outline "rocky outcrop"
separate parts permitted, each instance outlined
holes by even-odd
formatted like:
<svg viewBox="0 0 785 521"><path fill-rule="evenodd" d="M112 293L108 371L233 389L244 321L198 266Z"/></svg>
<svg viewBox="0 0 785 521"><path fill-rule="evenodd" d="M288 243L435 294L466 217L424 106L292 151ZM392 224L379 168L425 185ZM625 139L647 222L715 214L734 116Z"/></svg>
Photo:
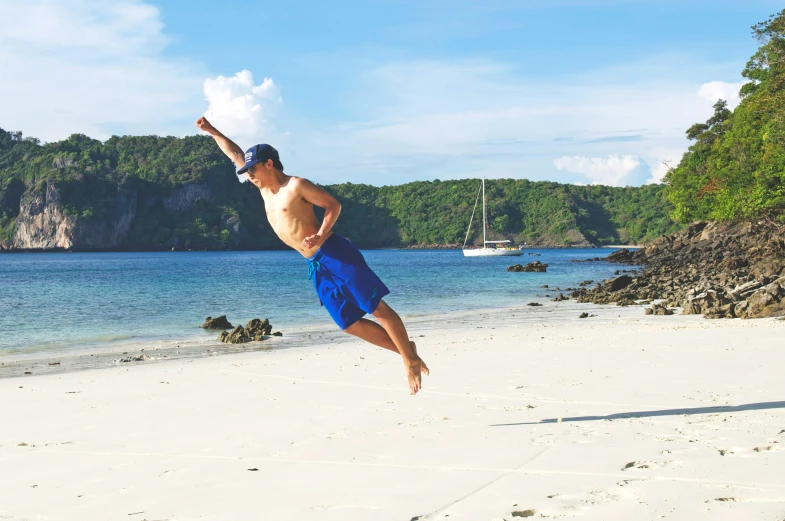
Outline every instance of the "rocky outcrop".
<svg viewBox="0 0 785 521"><path fill-rule="evenodd" d="M247 323L245 327L237 325L231 332L223 331L219 336L219 341L226 343L244 343L254 341L264 341L271 333L272 327L267 319L262 320L257 317ZM278 336L282 336L280 332L276 332Z"/></svg>
<svg viewBox="0 0 785 521"><path fill-rule="evenodd" d="M260 320L258 317L248 322L245 328L248 334L248 336L254 340L263 340L265 336L270 335L272 328L268 319Z"/></svg>
<svg viewBox="0 0 785 521"><path fill-rule="evenodd" d="M73 158L66 156L58 156L53 160L52 164L52 168L56 169L60 169L74 166L78 166L78 164Z"/></svg>
<svg viewBox="0 0 785 521"><path fill-rule="evenodd" d="M238 344L241 343L246 343L251 341L251 338L247 334L243 326L239 325L230 332L224 331L219 335L219 341L226 343Z"/></svg>
<svg viewBox="0 0 785 521"><path fill-rule="evenodd" d="M538 261L531 263L527 263L525 266L520 264L516 264L508 267L507 270L509 272L545 272L549 264L544 264Z"/></svg>
<svg viewBox="0 0 785 521"><path fill-rule="evenodd" d="M644 300L665 299L664 308L681 307L684 314L700 314L708 318L757 318L785 316L785 227L772 223L716 223L696 222L680 233L659 238L643 249L635 252L621 250L610 255L608 261L644 266L644 270L630 276L626 275L605 281L591 289L581 288L570 294L581 302L629 304Z"/></svg>
<svg viewBox="0 0 785 521"><path fill-rule="evenodd" d="M119 246L125 239L136 214L137 197L135 191L118 188L116 195L116 206L109 218L99 220L79 219L66 213L60 193L53 182L48 182L43 189L29 191L22 196L19 215L17 219L11 249L27 250L78 249L110 249Z"/></svg>

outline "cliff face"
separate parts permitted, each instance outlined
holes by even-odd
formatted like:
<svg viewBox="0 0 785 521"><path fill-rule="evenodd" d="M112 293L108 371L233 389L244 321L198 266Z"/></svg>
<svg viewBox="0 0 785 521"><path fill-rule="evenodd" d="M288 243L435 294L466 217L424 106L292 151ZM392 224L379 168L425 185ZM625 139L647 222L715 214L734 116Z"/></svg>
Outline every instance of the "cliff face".
<svg viewBox="0 0 785 521"><path fill-rule="evenodd" d="M72 215L67 199L67 193L54 182L49 181L43 189L30 189L21 196L11 240L0 241L0 251L101 250L125 249L136 250L152 250L178 248L220 249L246 247L250 234L239 215L217 213L218 225L224 233L219 237L194 244L188 227L200 222L199 211L204 211L204 203L211 209L222 206L208 183L191 183L172 190L168 195L141 193L135 189L110 187L100 217L83 218ZM281 247L273 243L266 247Z"/></svg>
<svg viewBox="0 0 785 521"><path fill-rule="evenodd" d="M75 221L64 213L61 206L59 194L53 184L47 183L44 193L35 191L26 193L22 196L20 204L20 212L17 218L15 231L11 246L14 249L70 249L73 244L72 238Z"/></svg>
<svg viewBox="0 0 785 521"><path fill-rule="evenodd" d="M21 200L19 216L17 217L15 230L10 249L26 250L79 249L111 249L121 246L126 237L136 214L137 196L136 191L117 189L116 203L109 218L97 221L76 218L66 214L61 199L61 195L54 183L48 182L43 191L31 191L24 194Z"/></svg>
<svg viewBox="0 0 785 521"><path fill-rule="evenodd" d="M163 200L163 204L166 209L170 211L184 211L196 204L197 202L210 199L211 193L207 184L203 183L201 184L189 184L177 189L173 190L171 194Z"/></svg>

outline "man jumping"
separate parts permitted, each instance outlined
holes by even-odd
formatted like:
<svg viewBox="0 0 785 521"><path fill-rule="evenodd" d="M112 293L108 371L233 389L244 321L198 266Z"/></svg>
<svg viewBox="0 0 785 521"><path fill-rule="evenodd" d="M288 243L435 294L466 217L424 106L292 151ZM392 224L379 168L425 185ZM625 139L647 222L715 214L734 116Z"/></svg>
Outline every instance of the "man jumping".
<svg viewBox="0 0 785 521"><path fill-rule="evenodd" d="M237 166L237 174L246 174L251 182L260 190L268 221L279 238L286 244L301 253L309 262L309 274L320 300L338 326L345 332L378 346L400 354L403 360L411 394L415 394L421 389L421 373L428 375L430 371L417 353L415 343L409 341L407 332L399 315L383 301L389 290L379 278L367 265L360 251L349 240L331 231L341 211L341 205L335 198L306 179L284 174L278 153L272 146L265 144L256 145L243 153L239 147L210 124L206 118L200 117L195 125L212 136L220 148ZM320 226L314 212L314 205L324 208L325 214ZM366 314L372 314L379 323L363 318Z"/></svg>

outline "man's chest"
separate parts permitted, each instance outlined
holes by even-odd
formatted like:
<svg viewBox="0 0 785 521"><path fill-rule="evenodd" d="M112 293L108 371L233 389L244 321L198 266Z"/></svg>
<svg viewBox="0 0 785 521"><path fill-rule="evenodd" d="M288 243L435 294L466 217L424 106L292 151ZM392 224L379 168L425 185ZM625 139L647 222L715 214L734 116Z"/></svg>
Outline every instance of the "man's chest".
<svg viewBox="0 0 785 521"><path fill-rule="evenodd" d="M298 209L303 203L302 198L288 191L282 190L277 193L267 192L262 191L262 196L264 201L265 211L268 219L272 224L289 219L298 213Z"/></svg>

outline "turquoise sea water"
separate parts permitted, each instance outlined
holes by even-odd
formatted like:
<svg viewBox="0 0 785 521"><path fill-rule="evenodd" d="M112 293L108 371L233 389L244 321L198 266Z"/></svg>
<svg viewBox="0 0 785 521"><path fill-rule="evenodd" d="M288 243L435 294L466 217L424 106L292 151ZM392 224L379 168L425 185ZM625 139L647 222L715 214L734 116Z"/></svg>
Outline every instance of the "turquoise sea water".
<svg viewBox="0 0 785 521"><path fill-rule="evenodd" d="M325 310L321 308L307 274L307 262L295 251L269 251L261 252L147 252L125 253L37 253L0 255L0 355L21 351L53 350L104 345L120 341L180 340L209 334L197 328L206 316L226 314L235 325L256 317L268 317L276 330L323 324L334 328ZM541 257L464 258L458 250L375 250L363 252L369 264L393 291L385 300L402 315L419 315L518 305L544 297L543 284L565 288L586 279L598 280L610 277L619 266L603 262L573 263L568 261L607 255L611 250L571 249L567 250L539 250ZM507 273L507 265L537 260L549 264L548 273Z"/></svg>

